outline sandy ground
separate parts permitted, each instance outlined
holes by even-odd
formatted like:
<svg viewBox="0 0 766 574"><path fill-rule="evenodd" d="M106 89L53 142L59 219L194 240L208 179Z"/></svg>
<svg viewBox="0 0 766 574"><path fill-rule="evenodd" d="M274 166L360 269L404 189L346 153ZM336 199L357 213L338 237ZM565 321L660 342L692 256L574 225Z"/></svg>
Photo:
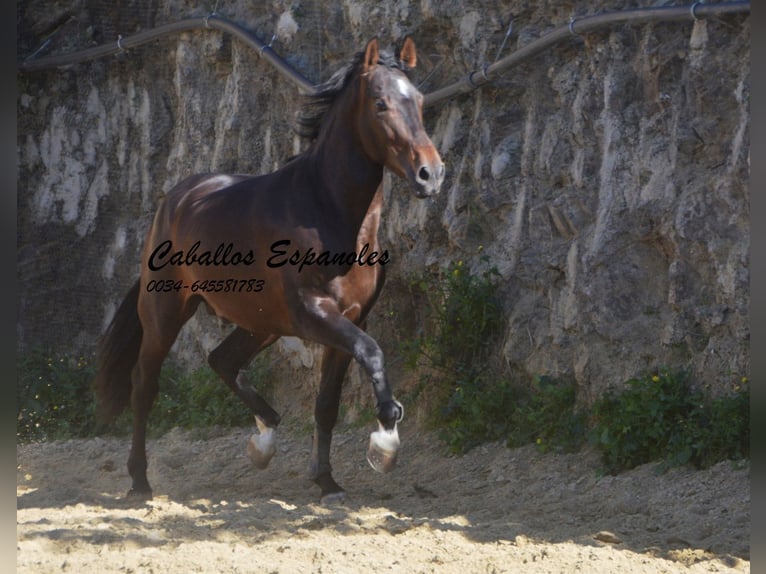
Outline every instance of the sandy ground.
<svg viewBox="0 0 766 574"><path fill-rule="evenodd" d="M449 456L436 436L402 429L403 443L397 470L387 475L377 475L364 461L369 429L348 427L335 436L333 459L336 479L349 491L344 505L321 507L318 489L305 478L311 436L296 428L280 429L278 453L266 471L253 470L244 451L250 429L185 432L175 431L149 444L149 476L156 497L151 502L131 507L122 498L131 483L124 467L130 445L127 439L101 438L19 446L17 457L17 573L43 574L51 572L180 574L205 573L357 573L361 572L444 573L600 573L749 572L750 501L749 464L725 462L703 472L680 467L658 476L650 464L615 477L598 477L598 457L590 451L573 455L540 454L533 446L512 450L496 443L478 448L461 457Z"/></svg>

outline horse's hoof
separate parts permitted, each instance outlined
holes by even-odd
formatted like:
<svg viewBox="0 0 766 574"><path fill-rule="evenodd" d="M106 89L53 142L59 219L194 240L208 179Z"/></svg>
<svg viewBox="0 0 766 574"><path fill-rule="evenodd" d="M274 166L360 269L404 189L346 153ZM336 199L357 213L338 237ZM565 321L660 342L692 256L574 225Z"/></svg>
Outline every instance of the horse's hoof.
<svg viewBox="0 0 766 574"><path fill-rule="evenodd" d="M247 453L255 467L259 469L263 469L267 468L276 450L276 430L270 427L259 417L255 415L256 424L259 432L251 436L247 445Z"/></svg>
<svg viewBox="0 0 766 574"><path fill-rule="evenodd" d="M126 496L126 500L130 502L143 502L148 501L153 499L153 494L151 489L141 489L131 488L128 492Z"/></svg>
<svg viewBox="0 0 766 574"><path fill-rule="evenodd" d="M342 490L341 491L335 492L330 493L322 495L320 499L320 503L324 506L332 506L339 505L344 503L346 498L346 492Z"/></svg>
<svg viewBox="0 0 766 574"><path fill-rule="evenodd" d="M396 425L391 431L387 430L379 422L379 430L371 433L369 447L367 453L367 459L372 468L376 471L382 473L390 472L396 465L398 451L400 442Z"/></svg>

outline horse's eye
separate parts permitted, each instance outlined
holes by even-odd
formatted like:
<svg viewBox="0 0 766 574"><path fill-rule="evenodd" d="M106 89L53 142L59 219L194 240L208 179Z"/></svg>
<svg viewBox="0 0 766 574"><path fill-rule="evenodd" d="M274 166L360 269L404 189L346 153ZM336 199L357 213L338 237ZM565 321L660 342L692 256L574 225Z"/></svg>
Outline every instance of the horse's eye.
<svg viewBox="0 0 766 574"><path fill-rule="evenodd" d="M383 112L388 110L388 106L384 100L382 99L378 99L375 104L378 112Z"/></svg>

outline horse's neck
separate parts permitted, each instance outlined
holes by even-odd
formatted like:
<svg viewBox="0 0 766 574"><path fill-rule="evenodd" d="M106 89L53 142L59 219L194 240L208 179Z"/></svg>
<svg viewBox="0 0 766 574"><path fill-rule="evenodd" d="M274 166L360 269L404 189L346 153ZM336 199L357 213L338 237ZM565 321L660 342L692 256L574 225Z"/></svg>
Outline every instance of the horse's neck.
<svg viewBox="0 0 766 574"><path fill-rule="evenodd" d="M338 212L338 216L356 229L371 228L376 234L381 202L381 195L378 191L382 181L383 167L370 160L364 152L358 138L344 102L339 102L338 108L328 120L328 130L320 136L311 155L318 181L316 192L324 195L323 200L333 205Z"/></svg>

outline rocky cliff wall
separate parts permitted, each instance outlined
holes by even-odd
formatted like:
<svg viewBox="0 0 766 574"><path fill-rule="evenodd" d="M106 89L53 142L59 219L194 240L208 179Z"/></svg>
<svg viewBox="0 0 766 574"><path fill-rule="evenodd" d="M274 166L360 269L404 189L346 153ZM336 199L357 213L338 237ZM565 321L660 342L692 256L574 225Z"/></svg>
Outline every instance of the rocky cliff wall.
<svg viewBox="0 0 766 574"><path fill-rule="evenodd" d="M387 288L370 322L370 332L379 336L398 378L397 337L414 335L424 314L411 294L412 279L462 260L477 271L494 264L501 274L507 329L496 353L514 376L549 375L577 380L581 400L590 401L607 387L658 365L690 368L698 379L719 393L749 371L749 17L623 26L568 40L512 69L492 85L426 109L426 123L449 171L440 197L420 201L392 176L386 175L382 239L391 255ZM239 41L214 30L181 34L117 56L84 64L18 76L19 345L22 350L41 346L74 353L90 352L138 271L139 251L159 199L184 175L205 171L267 172L302 148L289 128L299 100L297 90ZM414 79L428 93L496 59L511 15L515 24L503 56L575 16L635 7L635 2L548 2L469 0L462 2L347 0L341 3L232 0L218 4L217 12L254 30L314 83L325 79L373 35L392 43L412 34L421 55ZM76 49L185 17L206 15L213 7L179 1L128 1L109 9L91 0L38 1L20 7L19 52L28 55L52 34L48 50ZM287 397L297 392L309 397L317 379L318 348L285 339L271 355ZM199 312L184 330L173 352L183 361L197 365L230 328ZM368 399L367 386L352 385L351 396ZM354 367L350 376L356 383L364 379Z"/></svg>

